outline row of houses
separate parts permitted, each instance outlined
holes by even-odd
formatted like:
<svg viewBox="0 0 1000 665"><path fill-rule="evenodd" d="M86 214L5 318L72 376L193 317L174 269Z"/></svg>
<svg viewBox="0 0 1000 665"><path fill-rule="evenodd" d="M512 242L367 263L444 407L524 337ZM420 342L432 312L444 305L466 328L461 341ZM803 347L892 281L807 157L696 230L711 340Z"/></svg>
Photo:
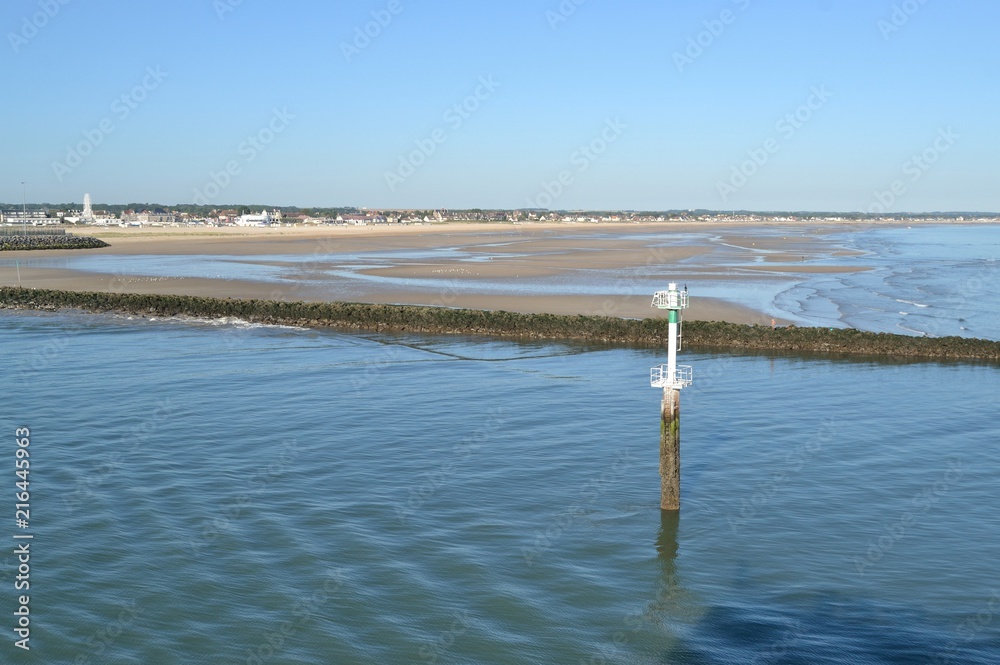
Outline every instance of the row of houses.
<svg viewBox="0 0 1000 665"><path fill-rule="evenodd" d="M140 211L128 210L122 212L121 221L130 224L158 224L162 225L175 223L179 219L176 214L160 208L153 211L145 210Z"/></svg>
<svg viewBox="0 0 1000 665"><path fill-rule="evenodd" d="M0 223L14 225L23 225L42 226L57 225L62 222L62 218L58 216L50 216L49 211L14 211L6 212L0 211Z"/></svg>

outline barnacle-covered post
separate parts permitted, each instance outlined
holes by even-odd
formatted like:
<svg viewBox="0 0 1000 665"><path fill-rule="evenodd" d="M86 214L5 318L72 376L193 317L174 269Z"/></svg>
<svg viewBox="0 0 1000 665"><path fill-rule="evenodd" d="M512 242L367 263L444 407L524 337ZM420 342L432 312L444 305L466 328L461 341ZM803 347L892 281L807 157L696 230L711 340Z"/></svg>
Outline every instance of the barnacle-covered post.
<svg viewBox="0 0 1000 665"><path fill-rule="evenodd" d="M681 311L689 306L687 288L679 290L676 283L669 283L668 290L656 292L652 305L668 311L668 364L651 368L650 386L663 389L661 413L660 462L661 490L661 510L679 510L680 500L680 440L679 436L680 406L679 402L680 390L692 383L692 367L675 364L682 337L682 322Z"/></svg>

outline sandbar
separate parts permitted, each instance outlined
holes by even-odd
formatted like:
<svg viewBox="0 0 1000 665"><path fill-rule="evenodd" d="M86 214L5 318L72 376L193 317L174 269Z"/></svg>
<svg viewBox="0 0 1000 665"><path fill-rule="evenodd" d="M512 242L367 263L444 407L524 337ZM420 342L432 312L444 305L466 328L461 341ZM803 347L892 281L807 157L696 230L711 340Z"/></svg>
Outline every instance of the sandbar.
<svg viewBox="0 0 1000 665"><path fill-rule="evenodd" d="M850 263L858 254L830 239L833 232L865 228L856 224L769 224L765 227L701 223L635 224L525 224L449 223L418 226L350 226L255 228L193 228L189 227L72 229L73 234L98 236L112 246L103 249L0 252L0 285L77 291L103 291L311 301L340 300L505 310L528 313L589 314L642 318L661 314L650 306L652 290L666 288L666 282L746 279L773 280L799 275L852 272L866 269ZM283 279L268 281L240 277L223 279L144 273L133 268L142 257L232 257L234 261L280 267ZM693 297L688 319L768 324L772 316L737 303L715 298ZM83 255L131 258L129 272L95 272L56 265L59 259ZM582 279L615 286L606 293L559 291L558 284L575 284ZM549 286L544 295L518 289L542 282ZM442 288L440 279L462 288Z"/></svg>

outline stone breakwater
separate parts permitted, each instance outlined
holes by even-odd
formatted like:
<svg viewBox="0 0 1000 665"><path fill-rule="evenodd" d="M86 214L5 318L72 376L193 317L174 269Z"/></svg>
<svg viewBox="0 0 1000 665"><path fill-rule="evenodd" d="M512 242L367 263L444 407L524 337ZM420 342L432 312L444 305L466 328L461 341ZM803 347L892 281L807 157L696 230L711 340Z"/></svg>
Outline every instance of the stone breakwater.
<svg viewBox="0 0 1000 665"><path fill-rule="evenodd" d="M87 249L107 247L108 243L93 237L84 237L65 235L32 235L30 236L0 236L0 251L33 250L58 249Z"/></svg>
<svg viewBox="0 0 1000 665"><path fill-rule="evenodd" d="M73 308L96 312L112 312L161 317L184 316L203 318L232 317L257 323L384 332L478 335L506 338L566 340L635 347L662 347L668 338L667 319L628 319L594 316L573 316L417 306L338 302L296 302L210 298L193 296L61 291L6 287L0 287L0 308L47 310ZM929 338L843 329L796 327L777 328L729 323L692 321L684 323L685 344L688 349L737 352L786 352L872 359L957 360L1000 363L1000 342L956 337Z"/></svg>

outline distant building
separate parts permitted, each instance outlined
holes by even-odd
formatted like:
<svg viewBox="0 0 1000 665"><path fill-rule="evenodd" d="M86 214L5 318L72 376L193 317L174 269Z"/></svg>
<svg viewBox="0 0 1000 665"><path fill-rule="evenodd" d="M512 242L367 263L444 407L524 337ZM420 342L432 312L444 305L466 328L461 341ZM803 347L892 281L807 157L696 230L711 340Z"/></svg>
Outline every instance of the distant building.
<svg viewBox="0 0 1000 665"><path fill-rule="evenodd" d="M0 212L0 222L8 224L24 224L36 226L43 225L55 225L60 224L62 220L57 217L50 217L48 211L29 211L25 212L19 211L11 211L7 212Z"/></svg>
<svg viewBox="0 0 1000 665"><path fill-rule="evenodd" d="M235 223L239 226L256 227L269 226L272 224L280 224L282 217L281 211L277 210L270 212L265 209L259 214L245 214L238 217Z"/></svg>
<svg viewBox="0 0 1000 665"><path fill-rule="evenodd" d="M359 226L373 224L385 224L389 223L388 218L380 214L346 214L337 216L336 222L350 224Z"/></svg>
<svg viewBox="0 0 1000 665"><path fill-rule="evenodd" d="M132 210L126 210L122 215L122 222L133 225L154 224L172 224L177 220L175 215L163 209L157 209L154 211L144 210L140 212L136 212Z"/></svg>

